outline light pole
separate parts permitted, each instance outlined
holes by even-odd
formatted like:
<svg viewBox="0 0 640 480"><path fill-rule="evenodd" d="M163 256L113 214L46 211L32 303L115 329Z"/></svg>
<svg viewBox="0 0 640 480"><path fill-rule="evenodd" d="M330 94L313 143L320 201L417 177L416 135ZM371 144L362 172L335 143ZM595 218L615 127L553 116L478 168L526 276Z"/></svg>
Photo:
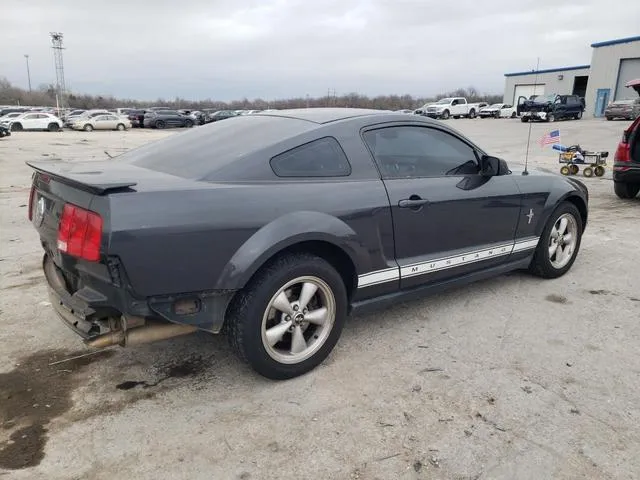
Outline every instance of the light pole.
<svg viewBox="0 0 640 480"><path fill-rule="evenodd" d="M29 56L28 54L24 54L25 60L26 58L26 63L28 79L28 84L30 94L32 92L30 75L29 62Z"/></svg>

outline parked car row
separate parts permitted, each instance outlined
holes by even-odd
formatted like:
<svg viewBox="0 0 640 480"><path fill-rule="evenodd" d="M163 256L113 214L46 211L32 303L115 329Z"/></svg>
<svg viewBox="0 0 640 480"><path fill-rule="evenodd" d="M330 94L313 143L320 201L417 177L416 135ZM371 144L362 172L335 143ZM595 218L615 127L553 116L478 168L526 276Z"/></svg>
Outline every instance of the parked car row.
<svg viewBox="0 0 640 480"><path fill-rule="evenodd" d="M480 110L488 105L486 102L474 103L468 103L466 98L462 97L447 97L441 99L434 103L426 104L422 107L416 110L414 113L432 118L443 119L445 120L451 117L456 118L466 117L467 118L476 118Z"/></svg>

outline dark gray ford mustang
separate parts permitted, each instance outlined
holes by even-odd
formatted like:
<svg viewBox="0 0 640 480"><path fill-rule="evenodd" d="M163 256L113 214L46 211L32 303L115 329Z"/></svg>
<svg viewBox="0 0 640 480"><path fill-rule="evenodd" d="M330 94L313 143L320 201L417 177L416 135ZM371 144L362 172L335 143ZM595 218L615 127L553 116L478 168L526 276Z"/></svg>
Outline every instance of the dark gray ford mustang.
<svg viewBox="0 0 640 480"><path fill-rule="evenodd" d="M511 172L505 161L494 157L443 123L417 116L356 109L305 109L241 116L181 133L128 152L103 163L30 162L34 172L29 211L45 252L43 264L53 306L61 318L93 347L134 344L173 337L197 330L226 333L234 349L260 374L278 380L306 373L324 360L337 342L348 314L524 268L543 278L560 277L573 265L587 220L588 191L579 181L551 174Z"/></svg>

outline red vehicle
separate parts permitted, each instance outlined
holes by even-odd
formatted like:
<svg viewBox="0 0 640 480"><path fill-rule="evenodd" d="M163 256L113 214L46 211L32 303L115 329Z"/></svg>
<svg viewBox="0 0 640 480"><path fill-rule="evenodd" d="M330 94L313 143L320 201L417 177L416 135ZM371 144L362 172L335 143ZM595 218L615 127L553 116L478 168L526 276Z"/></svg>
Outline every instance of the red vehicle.
<svg viewBox="0 0 640 480"><path fill-rule="evenodd" d="M640 190L640 116L623 132L622 138L617 148L614 158L613 174L614 186L614 190L617 196L624 199L634 198ZM640 96L640 78L627 82L626 87L633 88Z"/></svg>

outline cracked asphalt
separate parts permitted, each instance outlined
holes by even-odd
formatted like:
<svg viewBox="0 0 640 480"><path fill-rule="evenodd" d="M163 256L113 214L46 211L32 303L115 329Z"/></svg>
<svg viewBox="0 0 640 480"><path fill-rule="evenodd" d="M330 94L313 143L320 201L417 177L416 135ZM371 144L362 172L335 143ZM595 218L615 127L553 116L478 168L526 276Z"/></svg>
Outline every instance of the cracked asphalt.
<svg viewBox="0 0 640 480"><path fill-rule="evenodd" d="M640 472L640 383L639 200L623 201L614 196L611 177L583 179L590 189L590 218L577 261L566 277L546 281L518 272L349 320L334 352L322 366L307 375L285 382L271 382L255 375L232 355L225 338L199 334L130 349L117 348L87 357L80 341L56 319L48 302L41 266L41 248L26 215L31 172L23 162L34 159L97 160L175 132L136 130L125 132L20 132L0 142L0 476L7 479L294 479L636 479ZM448 120L493 154L503 157L513 166L523 165L529 126L516 120ZM614 151L626 122L585 120L557 122L564 143L578 143L589 149ZM532 125L530 167L558 172L557 156L549 149L541 150L534 141L552 128L549 124Z"/></svg>

